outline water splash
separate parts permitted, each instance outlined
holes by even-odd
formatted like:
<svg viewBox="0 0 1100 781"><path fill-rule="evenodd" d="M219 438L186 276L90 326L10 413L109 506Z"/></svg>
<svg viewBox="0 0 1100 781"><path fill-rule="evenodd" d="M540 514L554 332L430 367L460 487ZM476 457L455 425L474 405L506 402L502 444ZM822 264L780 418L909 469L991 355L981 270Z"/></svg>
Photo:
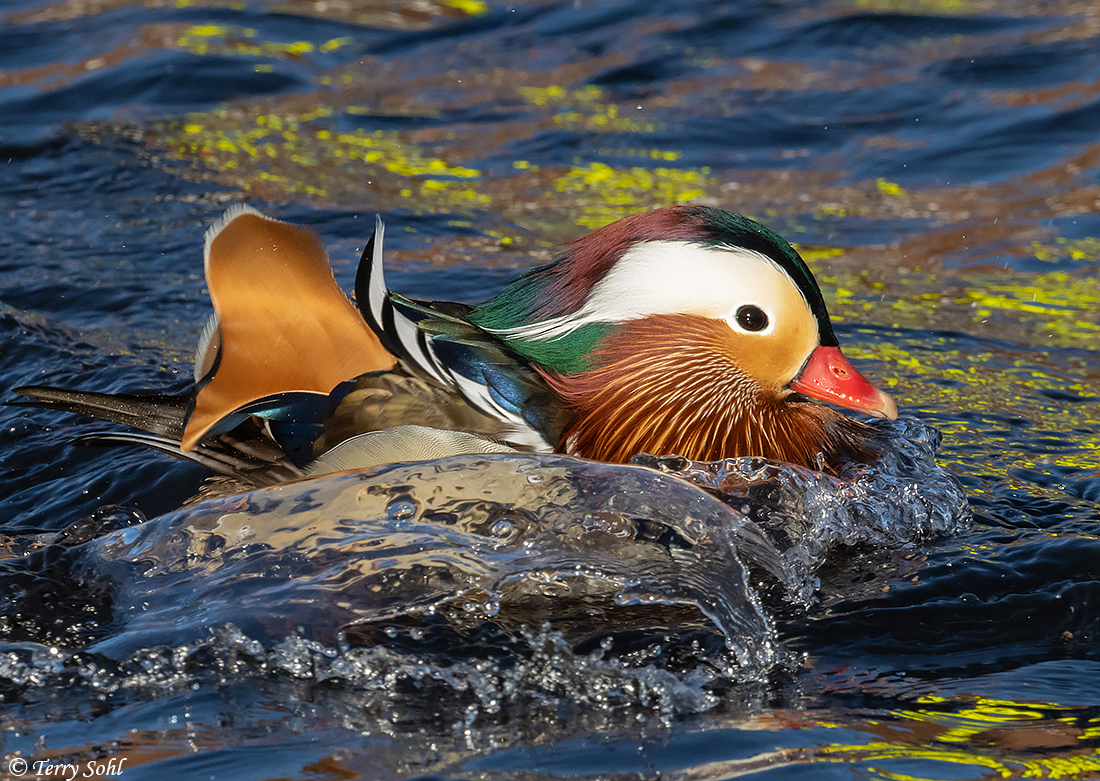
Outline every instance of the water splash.
<svg viewBox="0 0 1100 781"><path fill-rule="evenodd" d="M452 658L446 665L425 661L422 676L475 675L478 663L452 664L461 655L534 645L529 628L549 622L560 641L575 649L614 650L614 664L707 670L727 680L763 679L782 655L769 606L768 582L781 584L785 598L807 606L817 587L816 571L839 545L908 545L961 528L970 516L962 490L934 461L937 433L913 420L884 425L897 446L880 462L837 477L754 458L705 463L641 456L638 465L616 466L563 457L512 454L472 455L337 474L210 501L141 523L115 507L73 526L25 561L8 561L0 578L23 585L36 565L38 582L71 584L65 598L75 613L100 618L100 626L72 635L78 647L43 650L12 629L11 619L44 593L23 587L5 606L8 647L33 651L7 657L0 675L28 682L54 670L58 654L78 653L123 664L131 679L167 684L194 659L231 671L242 657L295 677L360 679L367 675L357 655L445 648ZM229 626L228 634L211 647L210 629ZM498 691L503 682L478 689Z"/></svg>
<svg viewBox="0 0 1100 781"><path fill-rule="evenodd" d="M870 545L899 547L915 545L933 538L959 532L971 522L971 510L960 482L936 463L935 453L942 436L934 429L912 418L893 422L873 421L891 437L892 445L878 462L870 465L854 464L839 477L757 458L745 458L706 463L639 457L638 461L691 481L740 511L780 553L780 577L791 600L805 607L813 603L819 583L814 574L832 551L841 546Z"/></svg>
<svg viewBox="0 0 1100 781"><path fill-rule="evenodd" d="M341 632L368 637L375 625L413 617L445 616L458 625L491 620L501 626L539 625L545 618L559 619L575 642L602 636L612 624L643 627L668 606L687 610L721 630L727 646L742 667L765 671L774 660L774 629L746 577L745 560L778 574L778 552L736 510L680 479L638 466L615 466L559 457L508 454L458 457L408 465L395 465L279 486L228 499L208 502L85 543L71 576L86 583L115 582L114 611L119 630L92 648L114 658L157 643L185 643L215 624L234 623L253 636L277 639L301 625L314 640L333 646Z"/></svg>
<svg viewBox="0 0 1100 781"><path fill-rule="evenodd" d="M250 637L233 625L211 628L205 636L182 645L145 648L117 661L92 653L31 644L0 643L0 675L19 687L51 686L66 693L65 701L81 702L81 693L116 700L162 696L235 680L280 679L312 687L307 701L320 697L324 691L339 691L345 728L405 732L408 724L424 724L426 710L435 716L431 731L481 742L497 733L476 731L520 721L532 725L527 739L538 738L540 728L568 723L581 711L592 728L650 723L667 725L684 715L709 711L723 703L714 686L726 678L709 664L675 672L659 664L660 646L652 648L645 659L614 656L609 640L588 652L581 652L550 626L525 630L510 652L483 659L450 660L440 648L425 644L417 651L386 646L350 647L345 642L333 648L293 633L271 646Z"/></svg>

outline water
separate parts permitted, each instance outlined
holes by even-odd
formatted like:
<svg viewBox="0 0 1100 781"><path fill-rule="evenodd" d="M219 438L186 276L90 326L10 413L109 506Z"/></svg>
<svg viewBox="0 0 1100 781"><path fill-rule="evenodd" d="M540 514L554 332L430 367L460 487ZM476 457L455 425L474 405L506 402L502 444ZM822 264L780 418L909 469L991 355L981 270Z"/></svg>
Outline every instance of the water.
<svg viewBox="0 0 1100 781"><path fill-rule="evenodd" d="M222 544L209 509L172 514L202 481L201 470L150 453L71 446L96 423L17 408L0 409L0 518L5 536L0 719L4 755L87 764L125 757L125 779L176 773L186 777L597 778L1091 778L1100 775L1097 530L1100 526L1100 206L1100 38L1090 2L818 2L814 3L101 3L7 2L0 14L0 391L32 382L110 390L185 387L194 343L210 309L201 272L201 234L229 203L245 199L280 218L317 227L346 289L376 211L386 218L390 286L420 297L480 301L565 239L638 209L680 202L708 203L762 219L800 246L821 282L847 355L895 396L902 411L893 462L840 482L757 464L650 463L701 487L650 471L481 458L496 481L549 471L547 480L448 523L424 517L417 495L448 473L418 475L410 498L303 533L286 499L256 532L268 547ZM392 536L408 524L439 548L396 586ZM341 635L332 628L385 604L346 597L369 588L424 597ZM642 479L630 506L584 521L603 489ZM704 568L624 573L615 556L629 548L651 564L699 561ZM688 529L684 506L708 506L715 537ZM553 527L534 526L527 495L553 508ZM337 501L352 489L328 480L316 489ZM517 555L525 541L554 563ZM969 521L951 480L965 488Z"/></svg>

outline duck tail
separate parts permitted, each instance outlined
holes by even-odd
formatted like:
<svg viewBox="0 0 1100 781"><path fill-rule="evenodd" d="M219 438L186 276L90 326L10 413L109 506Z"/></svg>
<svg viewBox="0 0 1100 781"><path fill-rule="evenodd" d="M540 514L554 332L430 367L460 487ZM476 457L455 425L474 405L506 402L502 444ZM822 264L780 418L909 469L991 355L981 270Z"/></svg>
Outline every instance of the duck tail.
<svg viewBox="0 0 1100 781"><path fill-rule="evenodd" d="M186 418L192 402L191 394L172 395L162 394L101 393L32 385L15 388L13 392L24 398L6 403L10 406L36 407L64 411L132 427L178 442L182 435Z"/></svg>
<svg viewBox="0 0 1100 781"><path fill-rule="evenodd" d="M180 447L184 424L192 403L193 392L178 395L121 393L117 394L71 390L46 386L22 386L13 391L22 398L4 403L9 406L35 407L68 412L131 427L140 431L126 432L102 431L83 434L71 440L74 445L110 446L141 446L198 464L221 476L213 495L231 494L301 477L305 473L288 458L279 444L265 437L232 432L207 440L188 450Z"/></svg>
<svg viewBox="0 0 1100 781"><path fill-rule="evenodd" d="M276 451L274 443L261 443L257 446L223 437L216 441L201 444L192 450L182 450L178 439L154 434L134 432L96 432L78 436L72 444L98 446L140 446L152 449L202 466L239 486L238 490L249 490L303 477L305 472Z"/></svg>

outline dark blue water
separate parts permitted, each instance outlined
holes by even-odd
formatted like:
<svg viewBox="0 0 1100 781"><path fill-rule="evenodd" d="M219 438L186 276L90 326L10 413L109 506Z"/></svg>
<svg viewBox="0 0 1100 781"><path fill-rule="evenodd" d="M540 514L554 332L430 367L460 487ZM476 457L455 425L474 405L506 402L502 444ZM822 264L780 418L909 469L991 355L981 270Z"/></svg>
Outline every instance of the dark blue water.
<svg viewBox="0 0 1100 781"><path fill-rule="evenodd" d="M13 407L0 408L0 523L6 533L0 617L0 742L7 774L14 758L81 765L127 759L121 777L308 778L795 778L950 779L1100 778L1100 31L1092 3L875 1L811 3L150 3L4 2L0 17L0 398L21 384L42 383L109 391L186 388L195 341L210 309L202 273L202 234L230 203L242 201L320 232L345 289L377 212L386 219L390 287L420 297L479 302L562 242L631 212L683 201L715 205L762 219L798 245L820 279L847 355L895 396L905 417L940 430L939 465L964 487L974 520L923 526L913 513L876 523L856 513L840 524L833 493L783 477L834 512L802 538L775 536L810 515L792 510L768 533L787 570L740 537L730 561L751 573L745 582L713 575L732 609L714 619L690 576L666 575L630 603L594 616L549 579L540 590L440 603L435 611L331 634L352 594L354 552L393 532L388 526L334 530L347 571L329 570L324 547L271 534L271 551L306 551L280 576L257 580L249 558L225 569L209 550L173 559L172 524L202 522L170 514L200 486L202 469L143 451L73 446L73 437L104 427L87 420ZM119 545L164 533L154 556L168 579L144 579ZM37 533L64 530L100 509L81 544L36 549ZM923 507L887 469L863 484L888 487L894 508ZM726 642L738 619L761 644L740 664ZM293 602L311 582L334 586L329 597ZM898 450L920 458L916 428L898 436Z"/></svg>

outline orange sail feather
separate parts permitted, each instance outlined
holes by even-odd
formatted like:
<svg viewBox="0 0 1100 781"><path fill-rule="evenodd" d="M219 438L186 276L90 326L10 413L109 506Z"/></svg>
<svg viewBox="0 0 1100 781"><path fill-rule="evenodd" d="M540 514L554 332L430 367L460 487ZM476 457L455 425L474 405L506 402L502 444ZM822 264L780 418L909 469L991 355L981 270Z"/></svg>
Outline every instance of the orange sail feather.
<svg viewBox="0 0 1100 781"><path fill-rule="evenodd" d="M214 373L200 389L182 435L182 450L191 450L225 416L260 399L291 391L328 395L338 384L368 372L391 369L396 361L381 345L358 311L336 284L326 251L314 232L272 219L246 207L229 211L222 222L207 231L205 273L218 324L217 361L200 355L197 362L215 365Z"/></svg>

